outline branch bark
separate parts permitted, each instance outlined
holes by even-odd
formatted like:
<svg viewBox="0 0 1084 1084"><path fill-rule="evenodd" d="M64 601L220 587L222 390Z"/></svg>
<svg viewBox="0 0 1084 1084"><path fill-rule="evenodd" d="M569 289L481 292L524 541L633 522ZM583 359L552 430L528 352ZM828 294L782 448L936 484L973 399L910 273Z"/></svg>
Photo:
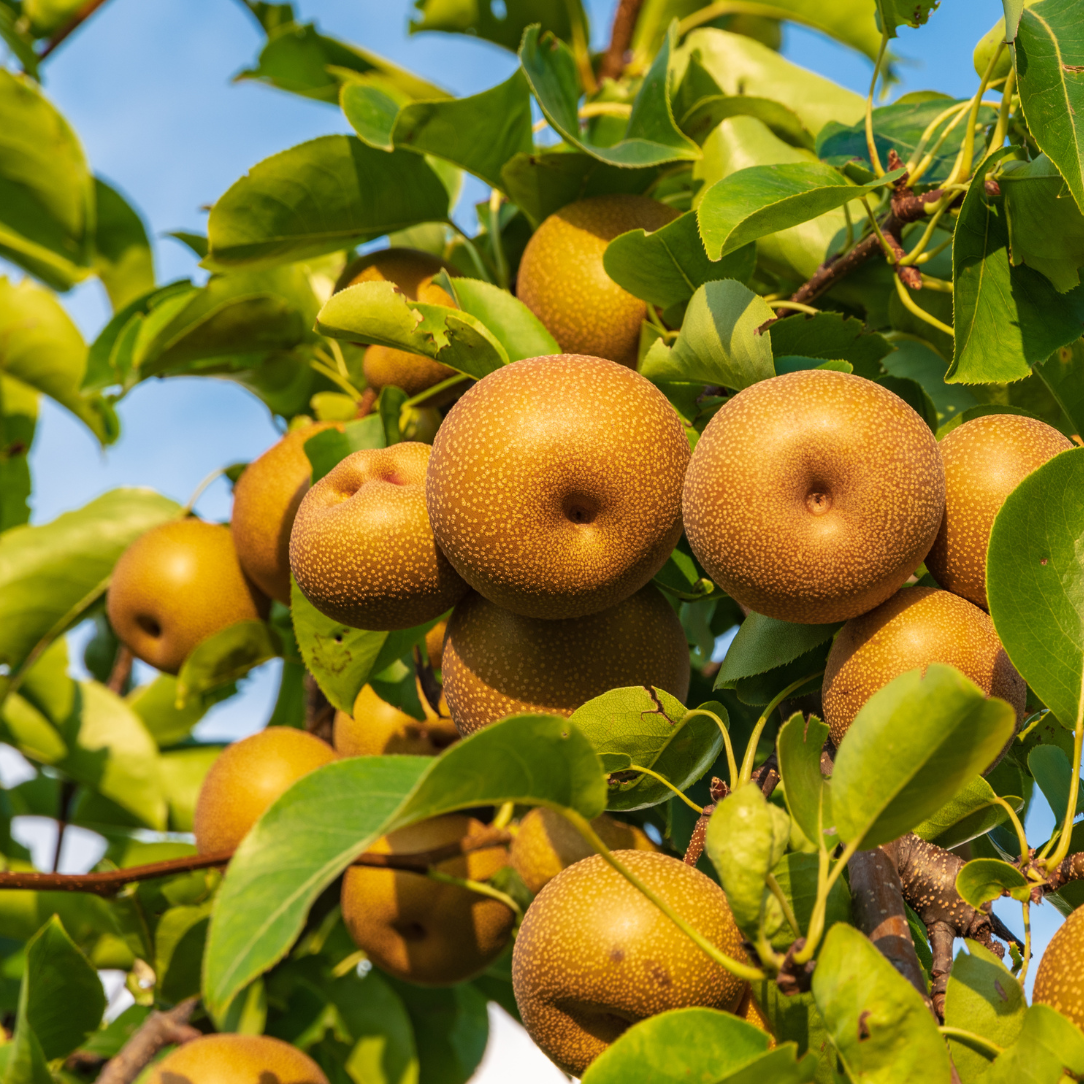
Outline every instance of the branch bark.
<svg viewBox="0 0 1084 1084"><path fill-rule="evenodd" d="M129 883L151 880L180 873L227 866L234 852L223 852L209 855L195 855L162 862L86 874L67 874L14 871L0 872L0 890L29 889L38 890L84 892L106 897L112 896ZM511 835L504 830L489 829L469 837L427 851L410 854L389 854L363 853L351 865L424 873L432 866L451 858L473 851L506 844L511 841Z"/></svg>
<svg viewBox="0 0 1084 1084"><path fill-rule="evenodd" d="M199 1037L203 1034L188 1023L199 1001L199 997L190 997L167 1012L155 1012L150 1015L117 1054L107 1062L98 1078L98 1084L131 1084L162 1048L169 1045L178 1045Z"/></svg>
<svg viewBox="0 0 1084 1084"><path fill-rule="evenodd" d="M132 652L126 645L121 644L117 652L113 666L106 684L108 689L119 696L123 695L127 683L131 675L134 659Z"/></svg>
<svg viewBox="0 0 1084 1084"><path fill-rule="evenodd" d="M637 19L644 0L620 0L612 26L610 42L600 64L598 75L600 80L606 78L617 79L623 71L628 61L627 55L631 42Z"/></svg>

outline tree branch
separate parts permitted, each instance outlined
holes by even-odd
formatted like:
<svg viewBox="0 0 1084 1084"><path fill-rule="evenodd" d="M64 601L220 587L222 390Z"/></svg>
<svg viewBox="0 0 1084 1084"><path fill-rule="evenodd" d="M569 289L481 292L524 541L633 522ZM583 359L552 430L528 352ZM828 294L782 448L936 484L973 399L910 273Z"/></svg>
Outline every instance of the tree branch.
<svg viewBox="0 0 1084 1084"><path fill-rule="evenodd" d="M329 744L333 743L335 709L325 695L312 674L307 671L304 676L305 704L305 730Z"/></svg>
<svg viewBox="0 0 1084 1084"><path fill-rule="evenodd" d="M45 60L75 31L101 7L107 0L88 0L83 5L67 23L57 31L55 35L48 41L38 57L39 61Z"/></svg>
<svg viewBox="0 0 1084 1084"><path fill-rule="evenodd" d="M121 644L117 652L113 666L106 684L107 688L118 696L123 695L125 687L131 675L134 659L132 652L126 645Z"/></svg>
<svg viewBox="0 0 1084 1084"><path fill-rule="evenodd" d="M106 897L112 896L129 883L150 880L181 873L226 866L232 857L233 851L207 855L196 855L140 866L83 874L67 874L15 871L0 872L0 890L21 889L84 892ZM470 852L505 844L511 841L511 835L504 830L489 829L431 850L409 854L391 854L363 853L351 865L425 873L433 865Z"/></svg>
<svg viewBox="0 0 1084 1084"><path fill-rule="evenodd" d="M152 1012L115 1056L108 1061L97 1079L99 1084L131 1084L162 1048L169 1045L179 1045L201 1036L201 1032L188 1023L199 1001L199 997L193 996L181 1002L168 1012Z"/></svg>
<svg viewBox="0 0 1084 1084"><path fill-rule="evenodd" d="M638 16L645 0L620 0L612 26L610 42L601 60L598 74L600 80L605 78L616 79L621 75L627 63L627 56Z"/></svg>

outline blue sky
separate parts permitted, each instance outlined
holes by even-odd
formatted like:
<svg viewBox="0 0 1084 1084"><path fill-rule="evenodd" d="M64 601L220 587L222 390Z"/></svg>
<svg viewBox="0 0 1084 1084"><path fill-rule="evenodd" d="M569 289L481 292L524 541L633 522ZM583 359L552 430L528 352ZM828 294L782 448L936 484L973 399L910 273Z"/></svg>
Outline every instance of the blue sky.
<svg viewBox="0 0 1084 1084"><path fill-rule="evenodd" d="M93 168L122 189L144 215L154 240L159 280L202 275L187 249L162 235L174 229L204 230L204 208L259 159L322 134L349 130L339 110L248 82L232 83L233 76L254 60L262 38L250 16L233 0L111 0L44 68L45 91L79 133ZM218 380L174 379L141 384L119 407L123 430L119 443L102 453L81 425L45 400L31 459L34 476L33 520L41 523L118 485L149 485L183 502L205 475L225 464L254 457L277 438L266 408L239 387ZM315 20L324 31L384 55L459 94L474 93L505 79L515 67L515 57L493 45L455 35L407 35L411 0L300 0L297 6L304 20ZM892 95L927 87L963 97L978 85L970 60L974 43L1002 14L1001 0L946 0L921 31L902 30L895 45L901 82ZM807 30L787 28L784 55L865 94L872 68L866 59ZM235 737L262 727L274 696L276 669L272 663L247 683L244 694L218 709L200 728L204 737ZM87 338L93 337L109 316L98 282L89 282L64 299ZM197 511L210 518L228 518L229 492L219 481L201 499ZM615 0L587 0L597 45L605 41ZM1060 921L1050 906L1035 909L1037 941L1042 945ZM1035 840L1045 839L1040 822L1051 818L1040 801L1034 814ZM1002 903L999 908L1012 927L1020 929L1019 908Z"/></svg>

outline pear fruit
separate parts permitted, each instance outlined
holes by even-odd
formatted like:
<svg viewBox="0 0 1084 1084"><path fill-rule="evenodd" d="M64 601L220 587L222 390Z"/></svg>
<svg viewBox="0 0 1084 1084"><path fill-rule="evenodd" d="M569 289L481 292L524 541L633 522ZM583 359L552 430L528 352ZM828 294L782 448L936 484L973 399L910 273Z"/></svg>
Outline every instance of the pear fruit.
<svg viewBox="0 0 1084 1084"><path fill-rule="evenodd" d="M268 807L295 782L313 770L337 759L335 751L325 742L304 731L290 727L269 727L228 746L214 762L204 779L196 802L193 829L199 854L214 854L233 851Z"/></svg>
<svg viewBox="0 0 1084 1084"><path fill-rule="evenodd" d="M426 500L436 541L463 579L493 603L525 616L549 619L577 618L616 605L647 583L666 561L681 535L681 488L689 458L688 441L679 417L664 396L641 375L609 361L575 354L522 360L492 372L467 391L447 416L434 441L426 485Z"/></svg>
<svg viewBox="0 0 1084 1084"><path fill-rule="evenodd" d="M249 464L236 483L234 490L231 528L239 560L244 570L264 593L288 606L290 599L289 538L298 507L310 486L311 468L304 446L307 440L326 428L343 428L342 422L321 422L293 430Z"/></svg>
<svg viewBox="0 0 1084 1084"><path fill-rule="evenodd" d="M148 1084L328 1084L328 1078L309 1056L285 1041L267 1036L222 1033L205 1035L180 1045L149 1070Z"/></svg>
<svg viewBox="0 0 1084 1084"><path fill-rule="evenodd" d="M240 564L229 527L188 518L165 523L141 535L122 555L115 565L107 598L107 613L114 631L136 657L162 671L175 675L197 644L235 623L265 619L270 602L245 574Z"/></svg>
<svg viewBox="0 0 1084 1084"><path fill-rule="evenodd" d="M838 745L862 706L873 694L903 673L935 663L950 665L964 673L988 695L1006 699L1017 711L1018 721L1023 719L1027 686L1007 657L988 615L967 600L946 591L923 587L906 587L871 612L848 621L838 633L827 661L822 693L825 719L829 726L833 743Z"/></svg>
<svg viewBox="0 0 1084 1084"><path fill-rule="evenodd" d="M815 624L845 620L871 610L897 591L925 558L939 529L945 498L944 470L935 437L914 410L886 388L856 376L820 369L795 372L756 383L730 398L708 424L693 454L683 490L684 524L691 547L711 578L743 606L778 620Z"/></svg>
<svg viewBox="0 0 1084 1084"><path fill-rule="evenodd" d="M594 854L593 850L564 816L544 807L539 807L530 811L521 821L510 850L511 863L530 891L536 894L563 869ZM656 846L640 828L601 814L590 823L609 850L657 851Z"/></svg>
<svg viewBox="0 0 1084 1084"><path fill-rule="evenodd" d="M747 986L741 1001L734 1011L736 1015L768 1034L770 1038L769 1048L774 1049L776 1045L769 1018L753 994L751 986Z"/></svg>
<svg viewBox="0 0 1084 1084"><path fill-rule="evenodd" d="M510 940L515 915L506 904L458 885L436 882L421 873L354 865L345 874L342 892L342 917L356 944L383 970L410 983L438 986L452 985L474 977L495 960ZM408 855L440 848L486 831L484 824L470 817L452 814L393 831L370 848L370 853ZM507 851L500 845L472 851L434 864L434 869L456 878L485 881L507 864Z"/></svg>
<svg viewBox="0 0 1084 1084"><path fill-rule="evenodd" d="M427 633L425 639L426 650L430 666L435 671L442 670L443 648L447 627L447 621L439 621Z"/></svg>
<svg viewBox="0 0 1084 1084"><path fill-rule="evenodd" d="M456 307L454 301L446 291L432 282L432 278L443 269L450 274L455 273L436 257L426 252L405 248L389 248L360 257L345 268L336 286L336 291L359 283L375 281L389 281L412 301ZM457 374L455 370L424 356L381 345L367 347L363 361L363 372L368 385L378 391L389 385L399 387L411 397Z"/></svg>
<svg viewBox="0 0 1084 1084"><path fill-rule="evenodd" d="M417 442L403 442L384 449L366 449L351 453L308 491L298 510L290 540L290 566L297 583L310 602L327 617L353 627L375 630L405 629L432 620L453 606L469 589L435 544L427 513L424 488L431 447Z"/></svg>
<svg viewBox="0 0 1084 1084"><path fill-rule="evenodd" d="M1072 1021L1080 1030L1084 1031L1084 968L1080 965L1084 951L1084 908L1076 908L1054 934L1040 960L1033 989L1033 1002L1051 1007Z"/></svg>
<svg viewBox="0 0 1084 1084"><path fill-rule="evenodd" d="M636 685L656 686L684 701L690 684L689 652L685 633L673 608L652 584L613 608L576 619L549 621L526 617L507 611L476 594L470 594L454 609L445 641L442 673L449 710L460 733L466 735L511 714L536 711L568 716L587 701L611 689Z"/></svg>
<svg viewBox="0 0 1084 1084"><path fill-rule="evenodd" d="M352 715L338 710L334 719L333 739L336 752L345 757L395 754L435 756L457 740L459 735L447 711L446 702L442 696L443 715L433 711L419 687L418 694L426 715L425 721L420 721L381 699L369 685L364 685L354 701Z"/></svg>
<svg viewBox="0 0 1084 1084"><path fill-rule="evenodd" d="M746 983L715 963L664 914L597 854L566 868L544 887L527 911L515 943L512 968L514 993L524 1026L537 1045L564 1071L580 1077L588 1065L630 1026L643 1019L674 1009L699 1005L734 1012L745 993ZM708 877L678 859L645 851L618 851L616 857L721 952L743 961L742 937L734 923L724 891Z"/></svg>
<svg viewBox="0 0 1084 1084"><path fill-rule="evenodd" d="M517 295L548 329L565 353L592 355L636 368L641 324L647 313L646 303L625 291L610 278L602 261L608 244L618 236L633 229L657 230L679 216L673 209L648 197L633 195L606 195L576 201L546 218L530 238L519 264L516 287Z"/></svg>
<svg viewBox="0 0 1084 1084"><path fill-rule="evenodd" d="M1013 414L996 414L979 417L956 427L941 440L940 449L945 468L946 494L944 515L936 540L926 559L927 568L941 586L986 609L986 556L994 519L1008 496L1026 476L1060 452L1075 447L1067 437L1039 420Z"/></svg>

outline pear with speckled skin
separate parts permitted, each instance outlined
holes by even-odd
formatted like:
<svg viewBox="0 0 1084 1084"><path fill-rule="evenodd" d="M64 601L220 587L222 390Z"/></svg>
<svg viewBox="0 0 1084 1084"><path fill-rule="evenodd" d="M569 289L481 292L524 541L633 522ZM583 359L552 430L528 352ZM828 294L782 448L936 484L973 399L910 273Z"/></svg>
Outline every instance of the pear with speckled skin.
<svg viewBox="0 0 1084 1084"><path fill-rule="evenodd" d="M298 510L290 540L290 568L307 599L326 616L352 627L374 630L404 629L430 621L451 608L469 589L436 545L427 515L424 488L431 447L417 442L405 442L382 449L366 449L350 454L309 490Z"/></svg>
<svg viewBox="0 0 1084 1084"><path fill-rule="evenodd" d="M986 609L986 556L994 519L1010 493L1026 476L1056 455L1073 447L1072 442L1057 430L1039 420L1012 414L997 414L978 417L955 428L939 442L945 469L946 495L944 515L936 540L926 559L927 568L941 586Z"/></svg>
<svg viewBox="0 0 1084 1084"><path fill-rule="evenodd" d="M907 587L869 613L848 621L837 635L828 658L822 692L825 720L830 728L832 742L838 746L861 707L875 693L903 673L935 663L954 666L988 694L1008 701L1023 720L1027 686L1007 657L988 615L970 602L949 592L925 587Z"/></svg>
<svg viewBox="0 0 1084 1084"><path fill-rule="evenodd" d="M165 672L176 674L196 645L233 624L266 618L270 602L240 567L230 528L187 517L161 525L143 534L123 553L114 568L107 599L107 614L118 637L139 659Z"/></svg>
<svg viewBox="0 0 1084 1084"><path fill-rule="evenodd" d="M1084 1032L1084 908L1076 908L1052 937L1039 963L1033 990L1033 1002L1051 1007L1072 1021L1080 1030Z"/></svg>
<svg viewBox="0 0 1084 1084"><path fill-rule="evenodd" d="M239 560L246 573L269 596L286 605L290 604L289 539L296 512L310 485L311 466L304 447L307 440L327 428L344 428L340 422L324 422L304 426L291 431L246 467L234 487L231 528Z"/></svg>
<svg viewBox="0 0 1084 1084"><path fill-rule="evenodd" d="M193 829L199 854L213 854L233 851L263 813L283 792L308 773L336 759L336 753L329 745L305 731L290 727L268 727L227 747L214 763L204 778L196 803Z"/></svg>
<svg viewBox="0 0 1084 1084"><path fill-rule="evenodd" d="M712 960L643 895L597 854L565 869L544 887L528 910L516 940L513 958L513 989L524 1026L537 1045L564 1071L580 1077L589 1064L629 1027L642 1019L674 1009L699 1005L734 1012L745 993L745 983ZM701 872L675 858L643 851L618 851L616 857L719 950L743 962L742 937L735 926L724 891Z"/></svg>
<svg viewBox="0 0 1084 1084"><path fill-rule="evenodd" d="M436 434L426 482L426 499L434 535L451 564L476 591L497 605L524 616L553 620L581 617L616 605L646 584L665 563L681 534L681 489L689 459L688 439L679 417L665 397L638 373L601 358L564 355L521 360L487 375L460 399Z"/></svg>
<svg viewBox="0 0 1084 1084"><path fill-rule="evenodd" d="M515 915L503 902L460 886L435 881L418 872L357 866L350 868L343 879L342 917L354 941L380 969L411 983L435 986L451 985L473 978L497 958L510 940ZM370 853L407 855L437 849L487 831L481 822L463 815L450 815L426 821L392 832L369 848ZM460 879L485 882L507 864L507 851L499 845L478 849L435 863L435 870Z"/></svg>
<svg viewBox="0 0 1084 1084"><path fill-rule="evenodd" d="M442 269L454 274L441 260L429 253L413 249L393 247L362 256L348 264L336 284L336 291L364 282L389 281L412 301L455 307L454 302L446 291L431 281ZM418 395L430 387L456 375L456 371L428 357L381 345L372 345L367 348L363 360L363 373L369 386L378 391L389 385L399 387L410 396Z"/></svg>
<svg viewBox="0 0 1084 1084"><path fill-rule="evenodd" d="M326 1075L309 1056L285 1041L268 1036L224 1033L205 1035L180 1045L149 1070L148 1084L329 1084Z"/></svg>
<svg viewBox="0 0 1084 1084"><path fill-rule="evenodd" d="M447 702L441 697L442 715L433 710L419 687L418 694L426 719L419 720L380 698L370 685L366 685L358 692L351 715L337 710L333 726L333 740L336 752L345 757L399 754L404 755L435 756L457 740L460 736L447 712Z"/></svg>
<svg viewBox="0 0 1084 1084"><path fill-rule="evenodd" d="M576 201L546 218L533 234L524 251L517 275L516 294L551 333L565 353L598 356L636 368L641 324L647 313L646 303L618 286L608 275L602 262L608 244L621 234L638 228L653 232L679 216L673 209L648 197L633 195L606 195Z"/></svg>
<svg viewBox="0 0 1084 1084"><path fill-rule="evenodd" d="M532 893L536 893L565 868L596 853L564 816L550 809L539 807L530 811L520 822L510 851L511 863ZM601 815L591 821L592 828L610 850L630 850L657 851L656 846L639 827Z"/></svg>
<svg viewBox="0 0 1084 1084"><path fill-rule="evenodd" d="M945 502L945 475L935 437L913 409L887 389L857 376L826 370L803 370L759 382L739 392L722 407L707 426L693 454L684 486L683 505L685 527L692 549L713 580L742 605L775 619L812 624L845 620L871 610L893 594L921 564L937 535Z"/></svg>
<svg viewBox="0 0 1084 1084"><path fill-rule="evenodd" d="M673 608L653 585L649 585L615 607L583 618L555 621L528 618L500 608L477 594L470 594L454 609L445 639L442 672L446 700L459 732L466 735L511 714L536 711L569 716L581 705L611 689L639 685L658 687L684 701L690 684L689 650L683 628Z"/></svg>

